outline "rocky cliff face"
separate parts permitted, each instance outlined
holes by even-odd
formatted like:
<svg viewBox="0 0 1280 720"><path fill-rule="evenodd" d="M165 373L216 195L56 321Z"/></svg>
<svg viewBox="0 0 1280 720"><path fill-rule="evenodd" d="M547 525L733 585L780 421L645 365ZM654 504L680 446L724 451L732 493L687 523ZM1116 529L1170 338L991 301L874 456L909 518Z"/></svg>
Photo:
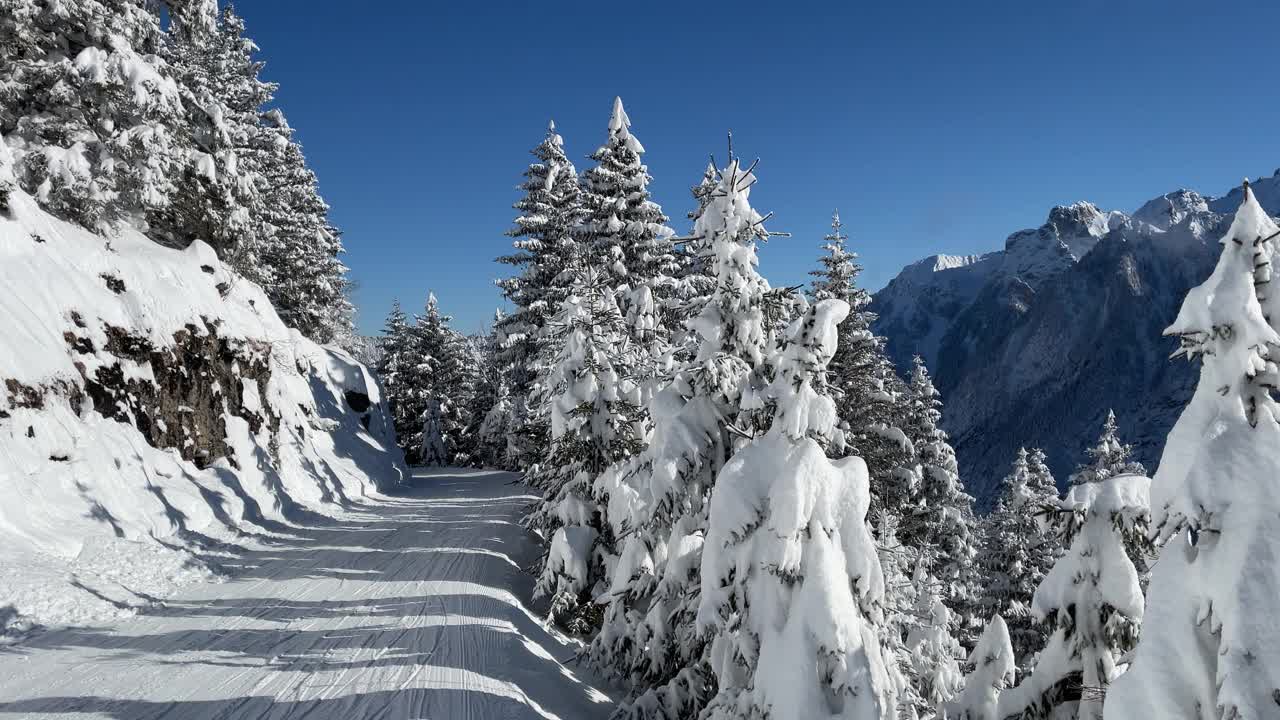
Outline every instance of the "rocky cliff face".
<svg viewBox="0 0 1280 720"><path fill-rule="evenodd" d="M1240 198L1238 189L1218 199L1181 189L1148 202L1130 216L1081 203L1053 209L1043 227L1011 234L1003 251L982 257L991 266L974 288L947 277L951 267L924 274L913 264L876 296L872 308L882 314L875 329L888 337L890 352L902 368L915 351L926 356L946 403L944 425L953 436L967 488L987 507L1020 446L1043 448L1061 485L1095 436L1109 408L1115 410L1124 439L1136 446L1138 458L1154 470L1167 433L1194 387L1195 366L1168 359L1177 342L1162 336L1187 291L1210 273L1218 253L1217 242ZM1270 213L1280 213L1280 176L1258 180L1258 196ZM896 286L905 277L912 285L909 293Z"/></svg>

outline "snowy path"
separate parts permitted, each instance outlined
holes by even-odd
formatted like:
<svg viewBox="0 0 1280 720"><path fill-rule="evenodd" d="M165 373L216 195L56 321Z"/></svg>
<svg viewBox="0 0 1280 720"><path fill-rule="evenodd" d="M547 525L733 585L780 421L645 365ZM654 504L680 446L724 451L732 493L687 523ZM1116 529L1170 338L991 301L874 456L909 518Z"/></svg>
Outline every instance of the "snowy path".
<svg viewBox="0 0 1280 720"><path fill-rule="evenodd" d="M531 498L504 473L452 471L416 477L417 487L354 512L334 525L297 532L298 540L247 555L232 582L195 587L138 617L106 627L68 629L41 634L14 648L0 648L0 717L52 717L191 720L252 718L494 720L506 718L604 718L613 707L608 698L581 679L584 669L559 663L574 652L524 607L533 579L519 570L537 550L515 521Z"/></svg>

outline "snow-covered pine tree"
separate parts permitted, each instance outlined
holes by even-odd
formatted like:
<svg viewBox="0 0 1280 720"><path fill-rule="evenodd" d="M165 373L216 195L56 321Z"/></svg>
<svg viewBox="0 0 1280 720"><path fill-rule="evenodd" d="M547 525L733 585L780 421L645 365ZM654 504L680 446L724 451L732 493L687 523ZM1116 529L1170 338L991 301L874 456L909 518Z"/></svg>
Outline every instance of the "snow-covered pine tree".
<svg viewBox="0 0 1280 720"><path fill-rule="evenodd" d="M709 242L704 238L693 235L679 239L678 268L675 276L678 286L676 295L682 299L695 298L704 298L710 295L714 288L714 279ZM695 224L708 204L712 201L712 195L718 185L717 170L713 162L709 161L698 184L689 188L695 204L694 209L687 213L688 219ZM686 283L690 287L680 287Z"/></svg>
<svg viewBox="0 0 1280 720"><path fill-rule="evenodd" d="M468 458L458 456L461 435L467 424L464 412L474 391L474 367L469 361L470 352L465 338L450 327L451 317L440 312L438 301L434 293L429 293L423 314L417 316L409 332L414 362L408 401L421 418L426 410L436 411L432 401L438 401L438 420L433 426L439 432L446 464L467 463ZM413 435L402 440L409 447L428 447L422 426L416 429Z"/></svg>
<svg viewBox="0 0 1280 720"><path fill-rule="evenodd" d="M699 312L715 289L713 258L708 239L699 237L691 230L687 236L675 239L677 270L671 284L671 292L663 301L661 320L665 325L663 334L669 338L669 362L674 368L684 363L697 351L698 335L688 327L688 321ZM712 194L718 185L717 172L714 163L709 161L699 184L690 188L695 206L686 216L695 224L705 208L712 201Z"/></svg>
<svg viewBox="0 0 1280 720"><path fill-rule="evenodd" d="M1137 570L1125 551L1125 538L1146 531L1149 515L1149 479L1138 475L1120 475L1104 480L1071 487L1061 507L1075 518L1073 540L1035 592L1032 607L1036 617L1049 622L1052 632L1030 675L1016 687L1000 695L999 716L1034 720L1068 717L1084 720L1101 720L1103 699L1112 680L1117 676L1119 660L1135 646L1143 614L1143 596Z"/></svg>
<svg viewBox="0 0 1280 720"><path fill-rule="evenodd" d="M170 0L170 31L162 53L179 88L183 107L183 122L174 129L183 151L173 175L175 190L169 203L150 214L149 221L152 236L164 244L184 248L197 238L210 244L224 261L249 278L261 282L269 280L258 259L263 208L260 193L266 186L253 153L260 152L261 112L274 93L275 86L258 78L262 65L252 59L257 47L243 35L243 23L228 6L220 24L216 2Z"/></svg>
<svg viewBox="0 0 1280 720"><path fill-rule="evenodd" d="M970 631L975 629L976 574L973 565L977 541L974 532L973 498L965 492L960 479L954 450L945 431L939 426L942 402L922 359L916 356L909 388L909 405L903 428L915 452L913 471L915 475L910 504L904 509L898 529L899 542L916 551L928 574L943 584L944 592L943 601L955 615L956 628L962 641L972 642Z"/></svg>
<svg viewBox="0 0 1280 720"><path fill-rule="evenodd" d="M1146 471L1142 464L1132 460L1132 447L1121 442L1118 436L1118 429L1114 412L1109 410L1103 425L1103 431L1097 442L1085 452L1090 458L1087 463L1079 465L1070 478L1071 485L1104 480L1117 475L1128 474L1146 475Z"/></svg>
<svg viewBox="0 0 1280 720"><path fill-rule="evenodd" d="M1005 720L998 713L998 702L1000 694L1014 683L1016 669L1015 656L1008 629L1002 617L997 615L991 619L970 656L967 664L971 668L964 680L964 688L960 696L946 708L945 717L951 720Z"/></svg>
<svg viewBox="0 0 1280 720"><path fill-rule="evenodd" d="M408 443L410 437L421 430L421 414L425 407L418 402L418 379L417 366L419 361L408 317L396 300L384 323L381 347L382 352L377 371L382 381L390 410L399 446L405 451L407 457L417 458L420 448L411 447Z"/></svg>
<svg viewBox="0 0 1280 720"><path fill-rule="evenodd" d="M53 214L92 229L107 231L124 221L146 230L146 215L167 204L174 194L173 175L182 155L172 129L179 126L182 106L179 90L159 54L164 39L154 4L145 0L80 0L76 2L42 2L38 0L0 0L0 135L11 145L17 184Z"/></svg>
<svg viewBox="0 0 1280 720"><path fill-rule="evenodd" d="M473 387L462 413L466 424L460 435L458 463L479 468L493 468L502 467L505 438L486 427L493 409L505 400L505 378L495 359L496 341L494 333L490 331L465 338L463 349Z"/></svg>
<svg viewBox="0 0 1280 720"><path fill-rule="evenodd" d="M644 148L630 130L630 121L620 98L615 98L606 142L589 157L596 164L584 172L582 178L582 219L574 231L577 240L601 265L603 282L610 287L629 289L619 298L624 318L638 315L631 305L644 302L646 297L668 297L671 293L672 278L680 271L672 243L673 231L665 224L668 219L659 205L652 201L648 186L651 178L642 160ZM656 329L661 324L632 326L633 339L649 347L657 340Z"/></svg>
<svg viewBox="0 0 1280 720"><path fill-rule="evenodd" d="M545 355L542 330L569 293L569 281L560 275L578 256L571 233L582 217L579 181L575 167L565 154L563 140L551 122L542 142L531 151L536 161L527 167L520 188L525 195L512 206L521 213L506 235L513 238L514 253L497 259L517 269L519 274L497 281L503 295L514 309L495 324L500 346L498 359L507 371L510 397L510 415L504 423L508 428L512 463L523 470L547 455L547 422L529 402L539 374L546 370L538 364Z"/></svg>
<svg viewBox="0 0 1280 720"><path fill-rule="evenodd" d="M915 618L907 634L906 645L911 661L911 667L908 676L914 687L919 704L914 711L921 717L944 717L944 706L956 697L963 683L959 662L963 655L962 648L952 634L953 623L950 612L942 601L943 589L938 581L929 575L923 564L918 566L912 582L917 594Z"/></svg>
<svg viewBox="0 0 1280 720"><path fill-rule="evenodd" d="M710 499L710 514L701 566L701 596L697 619L702 631L714 637L710 654L718 691L700 717L712 720L764 717L891 719L897 714L897 698L875 629L880 620L883 585L875 545L865 521L869 498L866 465L856 457L830 461L820 443L837 437L835 404L826 393L824 370L836 348L837 326L850 310L843 300L823 300L796 322L779 360L769 394L776 409L770 431L741 448L719 474Z"/></svg>
<svg viewBox="0 0 1280 720"><path fill-rule="evenodd" d="M421 445L419 456L421 465L441 467L449 465L451 452L447 449L446 438L446 431L444 415L445 409L442 400L438 397L432 397L427 400L427 406L422 416Z"/></svg>
<svg viewBox="0 0 1280 720"><path fill-rule="evenodd" d="M613 575L602 629L588 650L595 663L632 687L633 697L617 711L620 718L689 718L697 715L716 689L707 660L707 643L695 630L702 545L707 525L707 502L715 479L743 435L751 435L754 427L743 427L744 406L755 406L750 387L766 388L771 372L766 365L775 342L766 315L770 287L757 270L756 245L769 237L763 217L752 208L748 197L757 177L734 158L717 176L717 185L693 232L707 241L713 263L715 289L688 324L699 344L649 406L655 429L648 449L633 460L610 469L597 484L600 495L609 497L606 520L624 542Z"/></svg>
<svg viewBox="0 0 1280 720"><path fill-rule="evenodd" d="M575 279L570 293L547 328L547 351L556 353L546 361L551 370L546 380L545 413L551 419L551 453L541 468L536 485L544 489L544 499L527 521L552 542L543 561L534 596L551 598L550 616L559 626L584 635L600 625L600 607L593 600L609 586L606 571L616 562L613 529L603 521L602 499L595 490L595 480L610 466L642 449L638 434L639 390L632 381L619 375L614 364L619 354L626 352L626 326L617 305L613 288L603 284L602 273L580 267L570 270Z"/></svg>
<svg viewBox="0 0 1280 720"><path fill-rule="evenodd" d="M884 579L883 618L877 630L890 678L898 698L898 711L896 717L905 720L918 717L919 708L926 706L919 693L912 653L906 642L907 633L920 622L915 612L921 589L915 584L910 568L918 566L914 551L899 542L896 535L898 517L881 510L874 519L873 532Z"/></svg>
<svg viewBox="0 0 1280 720"><path fill-rule="evenodd" d="M1278 227L1260 206L1246 182L1242 203L1221 243L1224 249L1211 276L1188 294L1175 321L1164 333L1181 337L1181 354L1202 360L1199 385L1170 433L1151 489L1157 530L1165 543L1153 571L1142 638L1127 672L1114 684L1107 698L1104 715L1110 720L1157 718L1176 720L1275 718L1280 694L1280 572L1274 555L1280 536L1280 424L1276 399L1280 293L1272 291Z"/></svg>
<svg viewBox="0 0 1280 720"><path fill-rule="evenodd" d="M1032 614L1032 600L1036 591L1062 551L1061 541L1048 520L1058 508L1059 499L1056 488L1041 451L1021 448L1010 473L1004 478L995 509L988 518L976 563L983 585L978 604L979 615L984 618L1003 618L1017 659L1019 680L1034 666L1036 656L1044 646L1050 630Z"/></svg>
<svg viewBox="0 0 1280 720"><path fill-rule="evenodd" d="M329 207L320 195L315 174L308 166L300 144L281 111L276 108L264 114L265 133L258 150L249 156L259 165L258 174L265 184L259 191L264 209L259 254L261 283L281 317L287 324L319 342L329 342L350 326L352 316L346 267L339 257L344 252L340 231L331 224L328 217ZM236 32L232 16L224 15L224 33Z"/></svg>
<svg viewBox="0 0 1280 720"><path fill-rule="evenodd" d="M851 307L850 315L840 326L839 348L830 364L830 382L846 431L847 453L863 457L871 474L872 512L874 518L884 510L900 518L910 502L915 475L904 469L911 455L911 443L899 426L903 419L901 410L906 388L897 375L884 349L884 340L870 330L876 316L869 309L870 294L856 283L861 270L857 255L847 248L847 238L837 210L832 217L832 231L824 239L821 268L812 272L812 294L817 299L835 298L846 301Z"/></svg>

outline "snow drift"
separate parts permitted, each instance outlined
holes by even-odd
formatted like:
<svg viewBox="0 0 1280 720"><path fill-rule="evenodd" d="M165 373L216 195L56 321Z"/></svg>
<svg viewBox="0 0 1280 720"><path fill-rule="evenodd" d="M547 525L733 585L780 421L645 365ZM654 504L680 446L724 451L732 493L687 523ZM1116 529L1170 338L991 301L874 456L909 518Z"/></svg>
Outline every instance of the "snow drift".
<svg viewBox="0 0 1280 720"><path fill-rule="evenodd" d="M202 241L182 251L161 247L130 228L106 238L50 216L12 182L11 158L0 140L0 499L0 607L12 626L21 615L45 623L85 622L166 594L183 583L210 576L211 570L189 551L222 548L227 541L286 531L289 524L311 520L388 484L398 483L404 471L375 378L344 352L316 345L284 325L260 288L232 274Z"/></svg>

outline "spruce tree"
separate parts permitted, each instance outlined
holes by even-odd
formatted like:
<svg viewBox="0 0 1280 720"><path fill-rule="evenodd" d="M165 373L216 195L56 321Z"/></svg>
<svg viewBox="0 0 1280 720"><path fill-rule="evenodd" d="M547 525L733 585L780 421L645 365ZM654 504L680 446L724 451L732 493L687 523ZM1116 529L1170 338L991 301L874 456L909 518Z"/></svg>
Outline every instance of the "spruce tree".
<svg viewBox="0 0 1280 720"><path fill-rule="evenodd" d="M618 368L621 373L638 381L646 405L666 373L672 330L671 303L677 293L675 276L681 271L673 243L673 235L660 206L651 200L647 167L642 163L644 148L630 130L630 121L620 98L615 98L606 142L589 157L595 164L582 174L582 219L573 232L580 248L601 265L602 281L617 290L618 303L626 321L629 338L641 352L630 353L625 365Z"/></svg>
<svg viewBox="0 0 1280 720"><path fill-rule="evenodd" d="M575 167L565 154L563 140L551 122L542 142L531 151L536 161L526 168L520 188L525 195L512 206L521 213L506 235L513 238L514 253L499 258L499 262L513 266L519 274L497 281L503 296L514 308L496 324L499 341L498 361L507 369L510 398L510 417L505 421L511 443L510 452L514 465L524 470L546 456L547 447L547 421L529 399L540 390L536 385L539 374L546 370L539 364L545 355L543 329L568 295L568 281L560 276L578 255L571 233L582 216L579 181Z"/></svg>
<svg viewBox="0 0 1280 720"><path fill-rule="evenodd" d="M918 715L944 717L944 706L956 697L963 684L959 663L963 655L960 645L953 635L951 613L942 601L943 589L922 565L917 567L913 580L917 595L914 620L907 636L906 645L911 661L909 677L915 686L915 696L920 704L914 709Z"/></svg>
<svg viewBox="0 0 1280 720"><path fill-rule="evenodd" d="M1125 551L1125 541L1131 534L1145 534L1150 514L1148 499L1150 480L1141 476L1121 476L1071 487L1061 506L1072 516L1075 529L1071 543L1035 591L1032 608L1036 617L1048 623L1052 631L1029 676L1013 689L1000 694L1000 718L1013 716L1033 720L1074 716L1082 720L1102 720L1102 703L1110 683L1120 672L1119 662L1135 645L1143 615L1144 600L1137 570Z"/></svg>
<svg viewBox="0 0 1280 720"><path fill-rule="evenodd" d="M708 239L717 287L688 324L698 342L668 385L657 394L650 406L655 432L646 452L606 472L598 483L600 493L609 498L606 520L623 541L610 586L603 626L589 648L590 657L602 668L631 687L633 697L618 710L621 718L674 718L694 717L714 694L715 683L706 654L709 648L695 628L703 538L707 527L707 502L716 477L744 436L753 437L763 415L761 389L768 387L772 373L769 364L774 343L771 326L766 321L770 285L757 272L756 244L768 238L763 217L752 208L748 198L756 177L734 158L717 176L717 187L695 226L695 235Z"/></svg>
<svg viewBox="0 0 1280 720"><path fill-rule="evenodd" d="M852 307L849 316L840 326L839 347L830 364L830 381L846 433L846 452L864 458L871 473L872 511L873 517L884 511L901 518L910 502L914 475L905 469L911 452L910 442L900 427L904 418L902 407L907 393L885 351L884 339L875 335L871 328L876 316L868 309L871 299L869 293L856 284L862 269L857 260L858 256L847 248L847 238L837 211L832 218L832 232L825 237L820 269L813 271L812 294L817 299L835 298L843 300Z"/></svg>
<svg viewBox="0 0 1280 720"><path fill-rule="evenodd" d="M251 156L260 164L259 176L264 184L260 189L264 209L259 274L269 297L284 321L319 342L329 342L350 327L351 310L347 269L339 257L344 252L340 231L329 222L329 207L319 193L317 178L308 166L300 144L281 111L277 109L264 113L265 135L259 141L263 146Z"/></svg>
<svg viewBox="0 0 1280 720"><path fill-rule="evenodd" d="M883 585L875 545L865 521L869 500L866 465L856 458L829 461L821 444L836 439L835 403L826 392L825 368L836 349L837 326L850 309L844 301L830 299L819 302L793 324L788 341L775 361L776 375L767 393L775 410L769 431L742 447L720 472L711 494L709 522L701 566L701 594L697 622L713 638L710 662L716 678L717 693L699 717L715 720L760 717L891 719L897 716L897 697L876 631L880 620Z"/></svg>
<svg viewBox="0 0 1280 720"><path fill-rule="evenodd" d="M983 581L978 613L985 618L1003 617L1017 661L1019 679L1029 671L1048 637L1049 629L1032 615L1032 602L1035 592L1062 551L1061 541L1047 522L1058 506L1058 494L1041 451L1020 449L1011 472L1004 479L994 512L989 516L976 564Z"/></svg>
<svg viewBox="0 0 1280 720"><path fill-rule="evenodd" d="M615 98L606 142L589 157L596 164L584 172L582 179L582 220L573 232L584 249L600 262L605 285L629 290L621 298L624 317L633 315L632 304L641 300L646 287L650 295L667 297L669 280L680 272L671 239L674 234L666 224L668 218L651 198L648 186L651 178L642 160L644 148L630 130L630 121L620 98ZM641 327L633 339L650 344L657 338L644 334L651 328Z"/></svg>
<svg viewBox="0 0 1280 720"><path fill-rule="evenodd" d="M180 89L184 111L182 123L176 127L186 153L174 174L174 195L168 204L152 213L149 222L153 237L174 247L185 247L197 239L209 243L224 261L250 279L264 282L270 277L263 273L259 257L263 212L261 192L265 187L261 164L254 154L260 150L261 110L271 99L276 87L259 79L262 64L252 59L257 47L243 35L243 22L227 7L219 23L216 3L176 2L172 4L169 39L163 46L163 55Z"/></svg>
<svg viewBox="0 0 1280 720"><path fill-rule="evenodd" d="M1085 450L1090 459L1087 463L1079 465L1069 480L1072 485L1104 480L1117 475L1126 474L1146 475L1146 471L1142 464L1131 460L1132 447L1120 441L1114 412L1109 410L1103 426L1103 431L1095 445Z"/></svg>
<svg viewBox="0 0 1280 720"><path fill-rule="evenodd" d="M697 344L696 334L688 328L688 321L697 314L715 289L713 256L708 238L698 237L691 228L689 236L675 239L677 270L672 280L670 294L665 299L661 321L665 324L664 333L670 340L670 362L676 365L688 361L690 353L696 350ZM709 161L700 183L690 188L696 206L686 215L695 224L705 208L712 200L712 195L718 184L715 164Z"/></svg>
<svg viewBox="0 0 1280 720"><path fill-rule="evenodd" d="M955 453L944 430L939 426L942 402L922 359L916 356L909 388L909 413L903 428L914 450L914 480L910 503L903 513L898 530L899 541L917 552L928 574L941 582L945 589L943 600L956 617L957 629L963 640L969 640L974 624L977 579L973 567L977 541L973 531L975 520L972 509L973 498L965 493L959 477Z"/></svg>
<svg viewBox="0 0 1280 720"><path fill-rule="evenodd" d="M1005 720L998 712L999 698L1002 692L1014 683L1016 667L1014 651L1007 626L1001 616L997 615L991 619L970 656L967 664L971 669L964 681L964 688L960 697L946 709L945 717L957 720Z"/></svg>
<svg viewBox="0 0 1280 720"><path fill-rule="evenodd" d="M440 312L438 301L434 293L429 293L423 313L417 316L409 333L413 355L413 387L409 393L410 412L416 412L419 418L426 418L425 413L430 412L431 429L438 432L444 464L467 463L468 457L459 457L459 448L467 421L464 412L474 390L474 368L468 361L469 352L465 338L450 327L451 317ZM426 428L425 420L420 420L421 425L404 441L408 447L428 448L427 440L436 441L423 435Z"/></svg>
<svg viewBox="0 0 1280 720"><path fill-rule="evenodd" d="M382 353L377 370L383 384L399 446L405 451L407 457L417 458L419 449L410 446L407 441L419 428L421 407L416 404L417 378L416 368L418 360L407 315L396 300L384 324L381 347Z"/></svg>
<svg viewBox="0 0 1280 720"><path fill-rule="evenodd" d="M551 598L551 619L574 633L587 633L599 625L599 606L593 601L607 586L606 570L613 564L615 540L610 527L603 521L602 497L595 488L595 480L611 465L632 455L641 448L637 427L639 393L633 381L619 375L616 369L619 352L625 352L625 324L616 303L614 290L603 283L601 273L577 267L571 291L547 329L550 373L546 379L545 413L551 420L551 453L541 468L536 484L545 490L543 501L530 517L530 525L552 539L550 550L543 560L535 595Z"/></svg>
<svg viewBox="0 0 1280 720"><path fill-rule="evenodd" d="M12 146L16 183L53 214L92 229L108 232L127 221L146 231L146 216L164 207L174 195L174 176L183 159L182 143L173 130L180 125L183 100L160 54L164 37L153 4L144 0L85 0L53 3L34 0L0 0L0 133Z"/></svg>
<svg viewBox="0 0 1280 720"><path fill-rule="evenodd" d="M1189 292L1167 334L1181 338L1181 354L1200 361L1200 376L1194 394L1170 433L1150 490L1155 526L1164 545L1153 569L1141 640L1126 673L1110 688L1105 707L1106 719L1153 718L1184 720L1275 717L1280 687L1280 571L1275 558L1276 538L1280 536L1280 458L1280 410L1275 395L1280 344L1280 295L1273 290L1278 228L1245 184L1241 205L1221 242L1221 257L1209 278Z"/></svg>

